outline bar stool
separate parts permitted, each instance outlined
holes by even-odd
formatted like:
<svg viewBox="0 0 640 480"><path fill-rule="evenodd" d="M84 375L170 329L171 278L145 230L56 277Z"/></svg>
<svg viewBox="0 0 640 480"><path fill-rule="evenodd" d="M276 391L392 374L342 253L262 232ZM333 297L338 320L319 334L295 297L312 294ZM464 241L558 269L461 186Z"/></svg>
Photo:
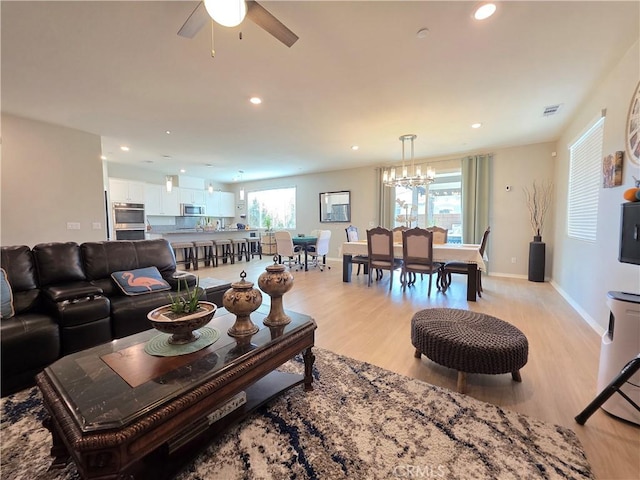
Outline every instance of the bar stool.
<svg viewBox="0 0 640 480"><path fill-rule="evenodd" d="M262 246L259 237L246 237L248 255L252 258L256 255L259 255L259 258L262 259Z"/></svg>
<svg viewBox="0 0 640 480"><path fill-rule="evenodd" d="M184 264L186 270L190 269L190 265L193 264L194 270L197 270L198 268L197 262L194 261L194 246L192 242L171 242L170 244L173 250L174 254L176 258L176 264ZM178 259L178 251L182 251L183 255L181 260Z"/></svg>
<svg viewBox="0 0 640 480"><path fill-rule="evenodd" d="M203 266L210 267L213 261L214 268L216 265L216 261L214 260L213 247L213 241L209 240L199 240L197 241L193 241L194 253L194 265L197 266L199 261L203 261ZM200 255L200 250L202 250L202 255Z"/></svg>
<svg viewBox="0 0 640 480"><path fill-rule="evenodd" d="M250 260L247 248L247 242L245 238L237 239L230 239L232 245L232 249L233 253L238 257L238 261L242 260L243 256L246 258L246 262Z"/></svg>
<svg viewBox="0 0 640 480"><path fill-rule="evenodd" d="M213 241L213 247L215 250L217 259L216 264L221 258L225 265L229 259L233 265L235 262L235 258L231 241L228 239L217 239Z"/></svg>

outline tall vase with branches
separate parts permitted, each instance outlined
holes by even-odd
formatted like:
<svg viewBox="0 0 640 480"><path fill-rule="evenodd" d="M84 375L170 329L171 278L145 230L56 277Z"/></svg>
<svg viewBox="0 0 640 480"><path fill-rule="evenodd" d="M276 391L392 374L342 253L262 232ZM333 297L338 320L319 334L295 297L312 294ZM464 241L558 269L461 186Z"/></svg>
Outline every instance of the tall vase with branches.
<svg viewBox="0 0 640 480"><path fill-rule="evenodd" d="M534 180L531 188L524 187L525 199L529 213L530 224L535 238L539 241L541 240L541 235L546 217L552 202L553 185L551 181L544 181L539 183Z"/></svg>

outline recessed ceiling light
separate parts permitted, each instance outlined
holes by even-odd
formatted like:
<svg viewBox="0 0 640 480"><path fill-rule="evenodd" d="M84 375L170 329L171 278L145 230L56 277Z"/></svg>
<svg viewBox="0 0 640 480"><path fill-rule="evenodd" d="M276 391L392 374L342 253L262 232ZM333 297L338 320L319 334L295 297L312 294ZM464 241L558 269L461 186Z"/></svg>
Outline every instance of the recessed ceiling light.
<svg viewBox="0 0 640 480"><path fill-rule="evenodd" d="M258 105L262 103L262 99L258 97L251 97L249 101L253 104L256 105Z"/></svg>
<svg viewBox="0 0 640 480"><path fill-rule="evenodd" d="M357 145L353 145L352 144L351 149L355 151L359 150L359 146Z"/></svg>
<svg viewBox="0 0 640 480"><path fill-rule="evenodd" d="M417 38L422 39L426 38L428 33L429 33L429 29L425 27L426 28L420 28L422 29L418 30L416 34Z"/></svg>
<svg viewBox="0 0 640 480"><path fill-rule="evenodd" d="M186 173L186 170L184 169L180 169L180 173Z"/></svg>
<svg viewBox="0 0 640 480"><path fill-rule="evenodd" d="M476 9L474 13L474 18L477 20L483 20L488 18L494 14L497 8L494 3L487 2L479 5Z"/></svg>
<svg viewBox="0 0 640 480"><path fill-rule="evenodd" d="M105 155L101 155L100 158L102 160L107 160L107 157Z"/></svg>
<svg viewBox="0 0 640 480"><path fill-rule="evenodd" d="M471 129L472 128L476 129L481 127L483 125L480 123L475 123L471 125Z"/></svg>
<svg viewBox="0 0 640 480"><path fill-rule="evenodd" d="M168 136L169 134L170 136L171 132L170 130L166 130L166 132L165 132Z"/></svg>
<svg viewBox="0 0 640 480"><path fill-rule="evenodd" d="M124 146L124 145L120 147L121 150L126 152L130 151L130 148L128 146Z"/></svg>

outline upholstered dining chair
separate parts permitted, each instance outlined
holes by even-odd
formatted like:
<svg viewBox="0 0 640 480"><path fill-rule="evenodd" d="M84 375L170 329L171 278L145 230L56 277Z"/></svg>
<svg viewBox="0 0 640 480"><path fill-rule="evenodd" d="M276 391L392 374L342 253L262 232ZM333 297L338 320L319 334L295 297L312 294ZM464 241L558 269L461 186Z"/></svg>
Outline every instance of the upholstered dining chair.
<svg viewBox="0 0 640 480"><path fill-rule="evenodd" d="M310 266L317 267L322 271L323 271L325 267L329 269L332 268L328 265L326 265L326 256L329 252L329 248L331 235L331 230L319 230L317 237L316 245L312 245L307 248L307 253L311 256L312 260ZM320 258L322 258L322 262L319 262Z"/></svg>
<svg viewBox="0 0 640 480"><path fill-rule="evenodd" d="M416 227L403 231L403 260L401 277L403 285L403 290L405 290L407 285L414 285L417 273L429 275L428 296L430 296L432 283L432 275L439 272L442 264L433 262L433 232L426 229ZM440 289L439 283L437 288Z"/></svg>
<svg viewBox="0 0 640 480"><path fill-rule="evenodd" d="M381 227L377 227L367 231L367 236L368 256L369 260L368 265L369 274L368 281L368 286L371 286L372 274L373 269L380 270L390 270L390 278L389 289L392 289L393 279L393 271L402 266L402 259L394 259L393 238L393 231Z"/></svg>
<svg viewBox="0 0 640 480"><path fill-rule="evenodd" d="M408 228L404 226L401 226L393 228L392 233L393 231L393 243L401 243L402 241L402 232Z"/></svg>
<svg viewBox="0 0 640 480"><path fill-rule="evenodd" d="M292 261L298 266L300 263L300 253L303 247L299 246L294 246L291 234L289 231L283 230L274 232L276 243L277 254L283 259L286 258L288 263L289 268L292 268Z"/></svg>
<svg viewBox="0 0 640 480"><path fill-rule="evenodd" d="M445 228L436 226L435 226L425 228L433 233L433 244L443 244L447 243L448 239L448 230Z"/></svg>
<svg viewBox="0 0 640 480"><path fill-rule="evenodd" d="M358 266L356 275L359 275L362 265L366 266L363 273L368 274L368 257L365 255L354 255L351 260L353 264L357 264ZM359 240L358 228L350 224L349 227L345 228L346 236L348 242L354 242Z"/></svg>
<svg viewBox="0 0 640 480"><path fill-rule="evenodd" d="M452 279L452 274L468 275L468 263L451 261L445 263L442 269L442 280L443 289L445 290L450 286ZM483 235L479 250L481 256L485 256L484 255L490 230L488 226ZM482 287L481 281L482 273L478 268L477 273L477 278L476 283L478 296L481 297Z"/></svg>

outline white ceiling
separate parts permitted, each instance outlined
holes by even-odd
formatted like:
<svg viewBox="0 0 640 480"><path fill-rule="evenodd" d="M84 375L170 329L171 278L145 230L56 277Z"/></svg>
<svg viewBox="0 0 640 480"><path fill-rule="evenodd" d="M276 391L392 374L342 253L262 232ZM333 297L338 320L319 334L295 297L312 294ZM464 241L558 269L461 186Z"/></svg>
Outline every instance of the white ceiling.
<svg viewBox="0 0 640 480"><path fill-rule="evenodd" d="M259 2L301 38L289 49L248 20L236 28L214 27L216 57L210 55L211 31L207 26L192 40L176 35L197 1L1 2L1 98L3 111L102 135L104 153L109 159L176 175L181 167L189 174L228 183L243 169L243 180L258 179L397 162L401 156L400 134L416 133L416 158L438 157L555 140L576 108L640 36L640 13L638 1L500 2L497 14L481 24L470 17L476 2L392 1L265 1ZM558 115L543 117L544 107L562 103ZM263 98L263 104L256 107L247 102L254 94ZM425 39L416 38L419 28L429 28ZM132 148L127 154L118 149L123 143ZM479 130L469 128L474 121L484 124Z"/></svg>

